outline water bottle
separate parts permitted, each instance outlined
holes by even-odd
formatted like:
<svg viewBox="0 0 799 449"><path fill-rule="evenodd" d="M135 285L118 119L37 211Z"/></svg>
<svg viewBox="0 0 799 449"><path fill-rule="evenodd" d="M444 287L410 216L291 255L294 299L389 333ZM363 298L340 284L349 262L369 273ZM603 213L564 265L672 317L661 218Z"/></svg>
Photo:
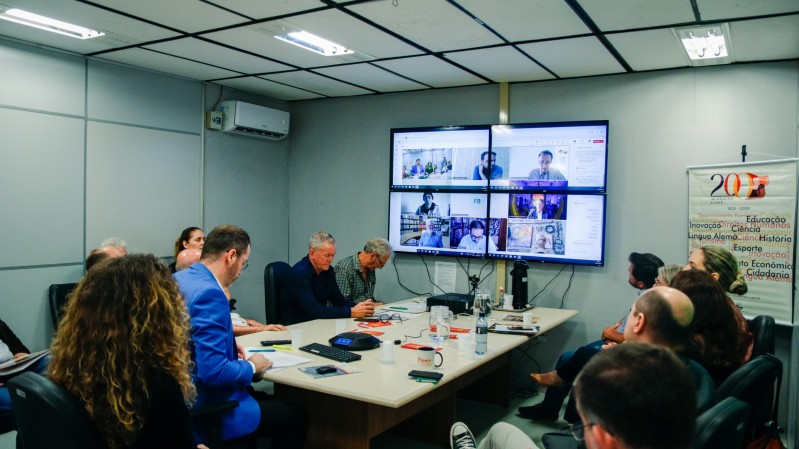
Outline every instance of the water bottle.
<svg viewBox="0 0 799 449"><path fill-rule="evenodd" d="M487 353L487 346L488 324L485 313L481 311L478 318L476 322L476 355L483 355Z"/></svg>

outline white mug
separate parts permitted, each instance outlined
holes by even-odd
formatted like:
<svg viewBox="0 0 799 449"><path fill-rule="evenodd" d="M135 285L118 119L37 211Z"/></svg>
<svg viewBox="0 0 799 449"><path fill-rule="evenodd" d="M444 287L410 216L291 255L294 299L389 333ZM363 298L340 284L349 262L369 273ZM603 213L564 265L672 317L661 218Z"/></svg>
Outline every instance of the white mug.
<svg viewBox="0 0 799 449"><path fill-rule="evenodd" d="M526 326L531 326L533 323L533 314L531 313L523 313L522 315L523 321L523 325Z"/></svg>
<svg viewBox="0 0 799 449"><path fill-rule="evenodd" d="M422 347L417 350L417 363L420 367L424 368L428 368L439 367L443 364L443 354L432 347ZM440 362L434 365L434 360L436 355L440 356Z"/></svg>

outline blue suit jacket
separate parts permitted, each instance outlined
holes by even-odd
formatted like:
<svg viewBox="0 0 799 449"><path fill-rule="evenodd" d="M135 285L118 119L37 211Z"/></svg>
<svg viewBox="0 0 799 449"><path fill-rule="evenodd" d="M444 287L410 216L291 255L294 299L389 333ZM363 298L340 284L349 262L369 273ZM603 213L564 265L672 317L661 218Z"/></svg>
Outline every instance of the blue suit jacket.
<svg viewBox="0 0 799 449"><path fill-rule="evenodd" d="M232 400L239 401L239 406L223 416L222 439L224 440L246 435L255 431L260 421L260 409L258 404L245 388L251 384L253 374L252 365L248 362L238 359L235 340L233 335L229 307L225 294L214 276L206 266L199 262L173 275L186 301L191 323L192 356L195 363L193 378L198 393L195 407ZM201 435L201 429L194 430Z"/></svg>

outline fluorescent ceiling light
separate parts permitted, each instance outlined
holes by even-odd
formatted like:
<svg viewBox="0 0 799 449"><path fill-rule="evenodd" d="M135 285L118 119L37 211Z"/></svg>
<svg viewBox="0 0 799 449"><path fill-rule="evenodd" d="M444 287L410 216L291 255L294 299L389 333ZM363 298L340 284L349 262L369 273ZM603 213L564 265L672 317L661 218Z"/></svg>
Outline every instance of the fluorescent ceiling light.
<svg viewBox="0 0 799 449"><path fill-rule="evenodd" d="M68 23L15 8L11 8L6 10L0 14L0 19L2 19L56 33L80 39L88 39L103 36L105 33Z"/></svg>
<svg viewBox="0 0 799 449"><path fill-rule="evenodd" d="M681 43L689 59L689 63L696 66L716 64L725 64L733 62L730 37L729 28L727 23L707 26L682 28L673 29L674 34Z"/></svg>
<svg viewBox="0 0 799 449"><path fill-rule="evenodd" d="M292 32L288 34L273 36L278 39L324 56L339 56L353 53L353 51L334 43L304 31Z"/></svg>

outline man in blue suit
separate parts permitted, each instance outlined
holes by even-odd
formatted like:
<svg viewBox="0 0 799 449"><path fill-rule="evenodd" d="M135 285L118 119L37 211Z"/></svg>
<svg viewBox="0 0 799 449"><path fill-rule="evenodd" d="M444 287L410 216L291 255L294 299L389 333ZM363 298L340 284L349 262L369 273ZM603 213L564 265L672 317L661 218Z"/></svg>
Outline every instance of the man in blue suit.
<svg viewBox="0 0 799 449"><path fill-rule="evenodd" d="M233 334L228 302L223 289L230 286L247 266L250 253L250 239L246 231L233 225L223 225L215 228L206 238L200 261L174 275L186 300L191 322L192 354L195 365L193 376L198 395L195 408L232 400L238 401L239 405L223 417L221 436L223 440L235 438L255 433L259 436L273 437L272 448L303 448L308 424L307 414L299 407L277 401L259 402L249 394L247 387L273 364L261 354L255 354L245 361L243 348L236 344ZM202 429L195 429L198 435L202 436Z"/></svg>

